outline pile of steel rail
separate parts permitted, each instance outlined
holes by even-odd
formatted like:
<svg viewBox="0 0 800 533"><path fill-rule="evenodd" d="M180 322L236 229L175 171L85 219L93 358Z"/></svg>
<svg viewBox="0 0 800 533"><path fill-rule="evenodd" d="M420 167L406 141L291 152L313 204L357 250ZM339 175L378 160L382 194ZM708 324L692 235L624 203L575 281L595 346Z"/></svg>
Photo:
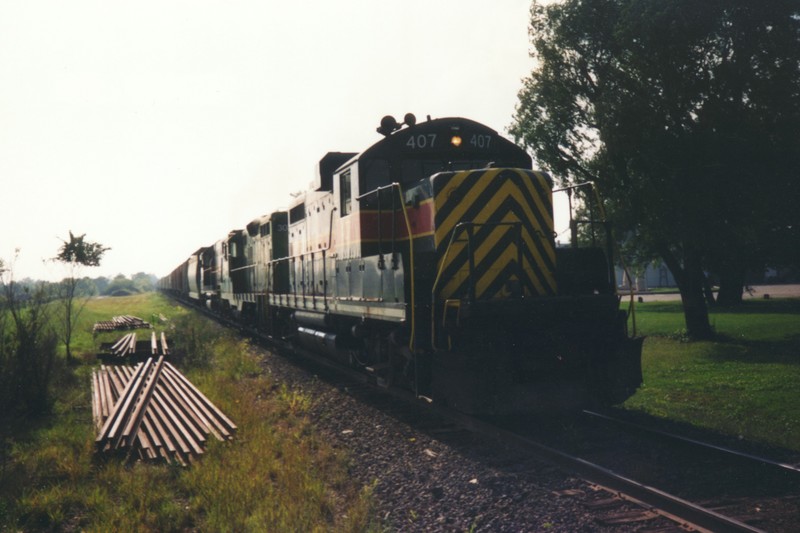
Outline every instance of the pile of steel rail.
<svg viewBox="0 0 800 533"><path fill-rule="evenodd" d="M129 333L120 338L119 340L108 348L110 355L119 358L144 354L156 356L161 355L169 355L170 352L164 331L160 335L160 343L155 331L152 331L149 348L145 349L137 345L136 333ZM104 348L108 345L103 345Z"/></svg>
<svg viewBox="0 0 800 533"><path fill-rule="evenodd" d="M94 423L97 431L96 448L99 453L123 455L131 459L162 460L186 465L203 454L207 438L212 435L221 441L230 440L237 426L174 367L165 361L163 355L156 361L151 358L135 366L102 366L92 373L92 403Z"/></svg>
<svg viewBox="0 0 800 533"><path fill-rule="evenodd" d="M136 333L129 333L118 340L109 350L112 355L119 357L123 357L127 355L134 355L136 352Z"/></svg>
<svg viewBox="0 0 800 533"><path fill-rule="evenodd" d="M115 316L109 321L102 321L95 323L93 328L95 332L112 331L126 329L140 329L138 328L148 329L152 327L149 323L138 317L127 315Z"/></svg>

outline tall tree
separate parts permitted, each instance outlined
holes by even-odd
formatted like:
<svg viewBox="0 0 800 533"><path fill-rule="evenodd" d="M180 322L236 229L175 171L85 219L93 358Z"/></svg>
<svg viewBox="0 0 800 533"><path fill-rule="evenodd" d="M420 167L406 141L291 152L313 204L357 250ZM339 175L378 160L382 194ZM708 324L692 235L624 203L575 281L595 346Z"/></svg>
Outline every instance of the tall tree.
<svg viewBox="0 0 800 533"><path fill-rule="evenodd" d="M84 267L92 267L99 266L104 253L110 249L98 243L85 240L85 234L78 236L69 231L69 241L64 240L55 259L68 267L68 276L59 284L59 300L64 308L61 317L60 338L64 345L68 362L72 362L71 343L74 331L75 325L87 302L89 297L79 297L78 290L81 280L77 273Z"/></svg>
<svg viewBox="0 0 800 533"><path fill-rule="evenodd" d="M660 254L680 286L688 334L697 338L712 334L704 295L705 271L713 270L739 298L746 269L757 268L782 252L775 244L786 238L797 238L798 210L792 205L800 195L800 75L800 5L794 0L771 0L757 5L748 0L565 0L559 4L531 6L531 35L538 66L524 84L511 132L531 148L539 161L569 182L592 180L600 187L619 226L640 247Z"/></svg>

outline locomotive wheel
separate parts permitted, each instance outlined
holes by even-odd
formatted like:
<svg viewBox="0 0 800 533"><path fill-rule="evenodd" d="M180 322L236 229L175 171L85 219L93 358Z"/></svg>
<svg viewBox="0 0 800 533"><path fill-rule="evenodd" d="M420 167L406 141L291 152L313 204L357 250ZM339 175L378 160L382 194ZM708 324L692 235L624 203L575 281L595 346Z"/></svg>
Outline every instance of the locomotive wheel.
<svg viewBox="0 0 800 533"><path fill-rule="evenodd" d="M388 342L389 373L391 377L391 384L402 386L413 390L415 386L414 372L412 362L413 357L407 345L403 342L398 340L405 338L398 330L389 335Z"/></svg>
<svg viewBox="0 0 800 533"><path fill-rule="evenodd" d="M371 358L374 362L371 371L375 374L378 386L389 388L395 384L395 374L391 347L386 337L376 334L370 340L369 347Z"/></svg>
<svg viewBox="0 0 800 533"><path fill-rule="evenodd" d="M365 360L370 361L370 365L365 365L368 371L375 375L377 384L382 387L403 386L413 385L413 379L409 378L408 371L410 367L410 354L407 348L396 343L394 335L382 335L376 332L367 343Z"/></svg>

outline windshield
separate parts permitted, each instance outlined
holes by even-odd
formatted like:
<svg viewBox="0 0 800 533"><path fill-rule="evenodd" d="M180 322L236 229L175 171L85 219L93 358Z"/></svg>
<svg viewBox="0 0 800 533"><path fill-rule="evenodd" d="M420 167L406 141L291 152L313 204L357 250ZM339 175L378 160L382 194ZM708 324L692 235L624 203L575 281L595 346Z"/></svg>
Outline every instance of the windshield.
<svg viewBox="0 0 800 533"><path fill-rule="evenodd" d="M389 161L384 159L361 160L360 175L363 181L363 192L371 191L397 181L405 186L412 184L439 172L487 168L493 161L482 159L449 161L437 159L402 159L391 165Z"/></svg>

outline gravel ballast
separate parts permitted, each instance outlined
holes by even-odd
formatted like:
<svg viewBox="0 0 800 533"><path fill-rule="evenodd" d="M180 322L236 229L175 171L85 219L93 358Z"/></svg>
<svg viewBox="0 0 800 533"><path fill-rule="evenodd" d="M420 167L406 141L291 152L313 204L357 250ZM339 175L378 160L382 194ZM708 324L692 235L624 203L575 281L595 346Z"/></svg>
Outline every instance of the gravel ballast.
<svg viewBox="0 0 800 533"><path fill-rule="evenodd" d="M470 531L517 532L556 531L561 532L634 531L655 526L653 522L610 524L603 520L603 511L589 506L589 502L608 496L553 466L534 459L526 459L492 439L462 431L449 432L436 428L427 432L415 427L413 423L364 403L336 386L312 375L283 357L264 350L264 368L277 381L302 390L314 399L309 415L320 433L335 447L350 456L350 474L364 486L370 486L382 528L387 531Z"/></svg>

